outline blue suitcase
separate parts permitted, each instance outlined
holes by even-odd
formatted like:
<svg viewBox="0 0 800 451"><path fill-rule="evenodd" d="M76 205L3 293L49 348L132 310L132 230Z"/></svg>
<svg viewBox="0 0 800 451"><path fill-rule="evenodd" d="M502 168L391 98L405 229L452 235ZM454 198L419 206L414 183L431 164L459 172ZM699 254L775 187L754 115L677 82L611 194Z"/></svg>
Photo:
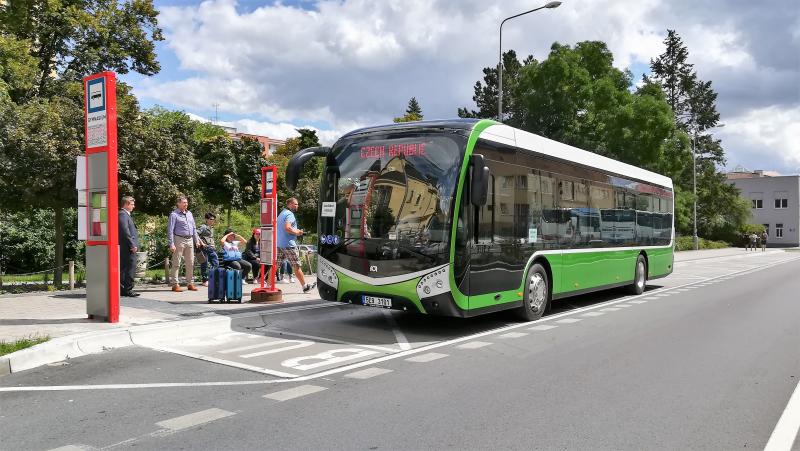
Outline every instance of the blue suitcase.
<svg viewBox="0 0 800 451"><path fill-rule="evenodd" d="M226 277L227 279L226 269L221 267L217 267L209 269L208 303L219 302L223 302L226 297Z"/></svg>
<svg viewBox="0 0 800 451"><path fill-rule="evenodd" d="M226 282L225 286L226 294L226 298L228 302L236 301L240 303L242 302L242 282L241 273L239 270L231 269L226 269Z"/></svg>

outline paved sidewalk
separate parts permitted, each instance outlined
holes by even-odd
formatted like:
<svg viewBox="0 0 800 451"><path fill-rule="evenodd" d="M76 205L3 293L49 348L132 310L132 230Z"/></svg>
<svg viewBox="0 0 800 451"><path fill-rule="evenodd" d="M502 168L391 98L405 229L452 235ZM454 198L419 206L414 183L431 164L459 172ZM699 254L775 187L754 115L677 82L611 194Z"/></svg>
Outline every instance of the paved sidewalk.
<svg viewBox="0 0 800 451"><path fill-rule="evenodd" d="M299 283L277 283L275 287L282 291L284 304L248 304L251 290L259 285L244 284L243 304L234 303L212 304L207 303L207 288L199 285L196 292L186 291L174 294L168 286L141 284L134 289L142 295L136 298L121 297L120 322L113 324L88 319L86 312L86 297L85 290L66 291L46 293L0 296L0 341L13 341L23 338L42 336L54 338L90 332L104 331L163 322L185 320L216 314L228 315L239 312L275 308L285 304L320 299L316 288L306 294L302 293ZM316 276L307 276L307 282L316 281Z"/></svg>
<svg viewBox="0 0 800 451"><path fill-rule="evenodd" d="M689 261L712 258L726 257L736 255L742 255L758 253L762 253L761 249L754 251L750 250L746 250L743 248L729 247L731 248L695 250L683 251L675 252L675 262ZM784 248L767 248L765 252L767 253L784 252Z"/></svg>

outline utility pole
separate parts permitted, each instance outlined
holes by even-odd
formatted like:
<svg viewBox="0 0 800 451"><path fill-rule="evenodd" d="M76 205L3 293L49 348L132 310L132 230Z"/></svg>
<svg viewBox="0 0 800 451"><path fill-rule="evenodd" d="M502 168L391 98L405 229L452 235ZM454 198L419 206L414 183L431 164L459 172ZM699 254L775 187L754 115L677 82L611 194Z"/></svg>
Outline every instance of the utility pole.
<svg viewBox="0 0 800 451"><path fill-rule="evenodd" d="M212 104L213 108L214 107L215 114L214 112L214 118L212 122L212 123L216 125L218 122L218 112L219 104L217 103Z"/></svg>

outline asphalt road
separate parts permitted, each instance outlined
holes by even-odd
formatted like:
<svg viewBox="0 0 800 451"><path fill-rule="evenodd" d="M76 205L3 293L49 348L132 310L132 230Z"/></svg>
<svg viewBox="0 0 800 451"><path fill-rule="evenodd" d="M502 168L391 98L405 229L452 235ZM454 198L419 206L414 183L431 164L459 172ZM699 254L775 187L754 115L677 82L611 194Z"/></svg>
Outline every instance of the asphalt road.
<svg viewBox="0 0 800 451"><path fill-rule="evenodd" d="M616 291L578 297L556 303L555 310L536 323L516 323L505 313L467 320L432 318L368 308L323 303L275 313L236 317L232 334L163 344L160 351L134 347L76 359L64 364L13 374L0 379L0 449L51 449L70 445L79 449L463 449L763 449L778 425L792 427L800 412L786 407L800 380L800 261L797 254L780 254L704 260L681 264L673 277L652 282L644 296L628 296ZM800 440L779 435L778 448L800 450Z"/></svg>

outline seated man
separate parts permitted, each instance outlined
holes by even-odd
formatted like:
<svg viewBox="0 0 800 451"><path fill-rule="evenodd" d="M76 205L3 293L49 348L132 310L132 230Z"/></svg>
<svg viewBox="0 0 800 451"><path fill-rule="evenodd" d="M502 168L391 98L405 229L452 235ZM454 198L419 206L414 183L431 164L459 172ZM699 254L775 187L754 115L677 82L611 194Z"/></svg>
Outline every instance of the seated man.
<svg viewBox="0 0 800 451"><path fill-rule="evenodd" d="M244 242L245 240L242 236L237 234L231 229L227 229L224 234L221 240L223 255L223 266L241 271L242 275L242 280L246 280L253 266L247 261L242 258L242 254L239 248L240 243Z"/></svg>

